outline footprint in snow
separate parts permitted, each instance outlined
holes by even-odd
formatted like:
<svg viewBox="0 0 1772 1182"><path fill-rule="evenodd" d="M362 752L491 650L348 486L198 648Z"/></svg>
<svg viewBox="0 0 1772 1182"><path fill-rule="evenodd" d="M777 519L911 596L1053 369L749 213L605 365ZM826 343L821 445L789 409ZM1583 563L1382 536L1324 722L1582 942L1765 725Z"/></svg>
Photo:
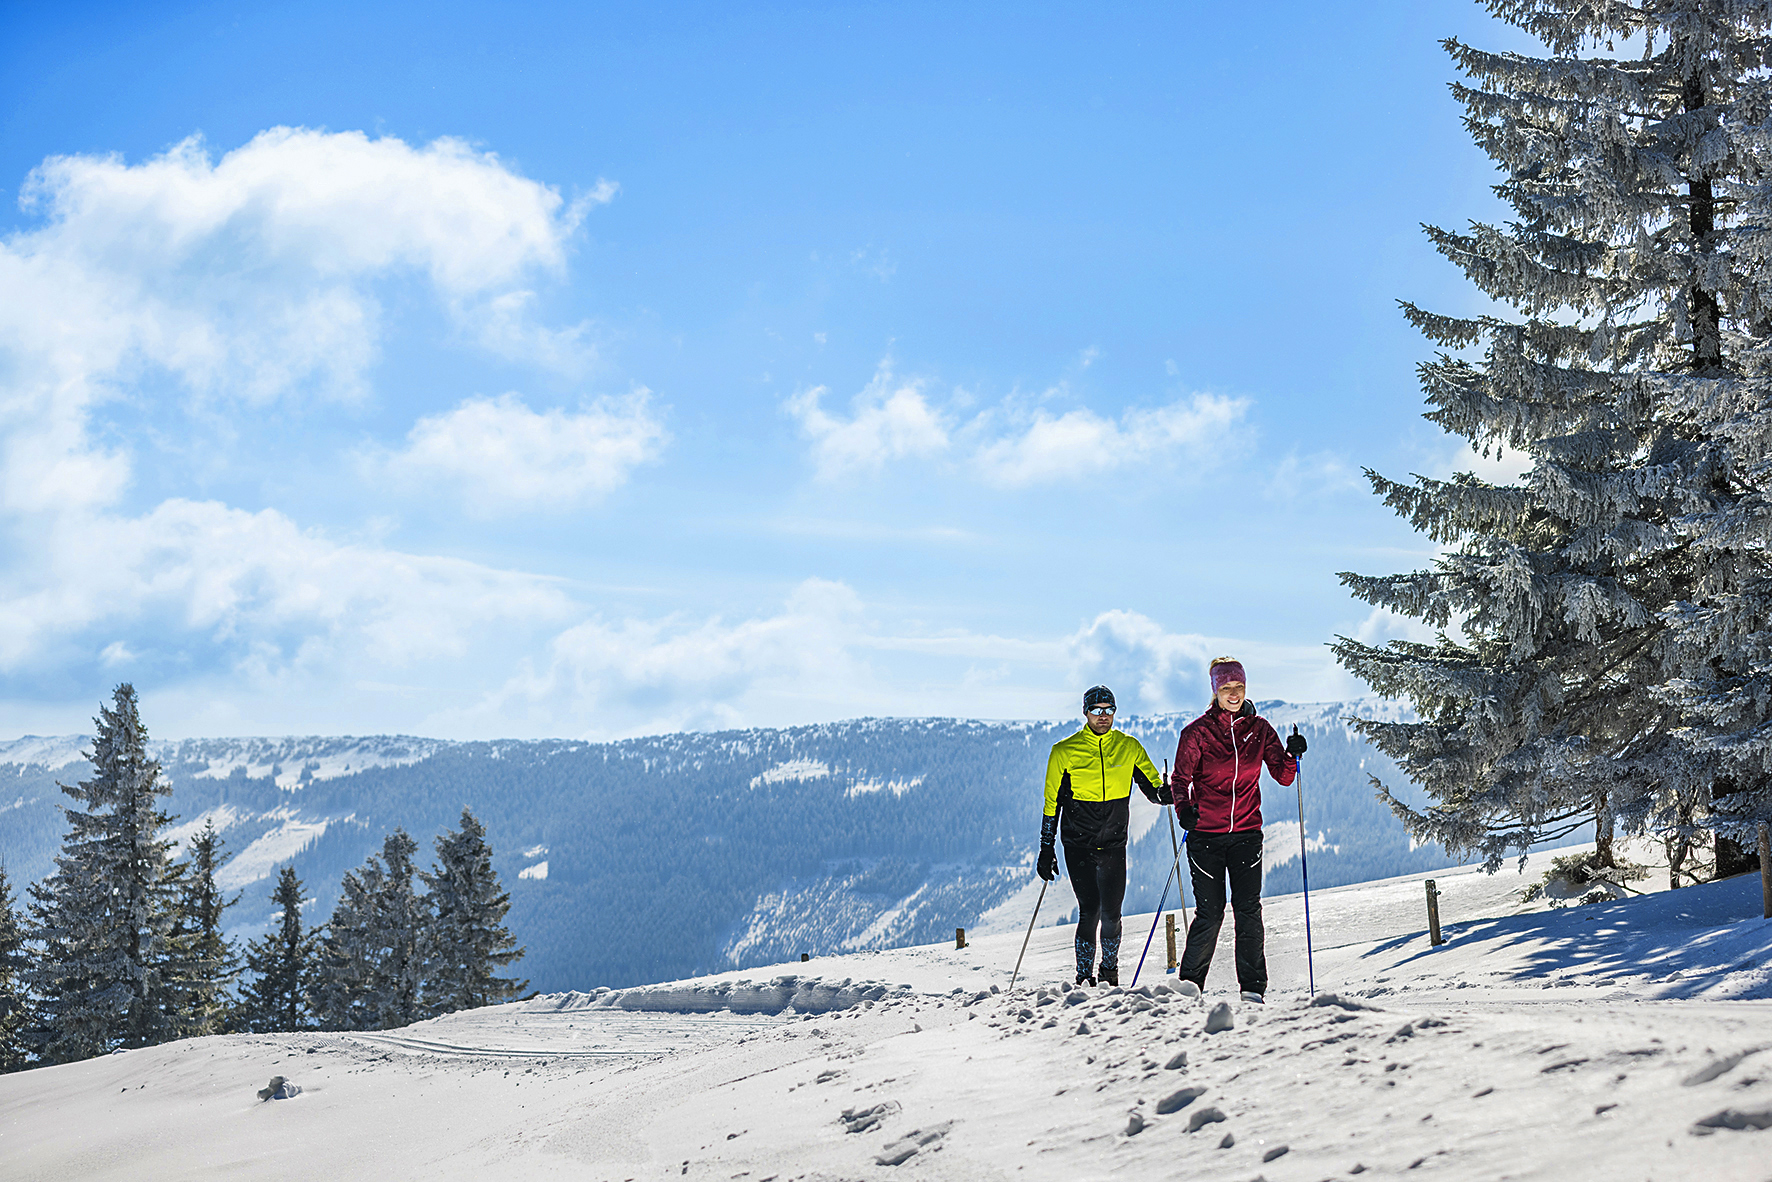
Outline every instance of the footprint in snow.
<svg viewBox="0 0 1772 1182"><path fill-rule="evenodd" d="M908 1160L930 1145L940 1141L952 1127L952 1122L948 1121L936 1126L915 1130L888 1144L875 1158L876 1164L896 1166Z"/></svg>

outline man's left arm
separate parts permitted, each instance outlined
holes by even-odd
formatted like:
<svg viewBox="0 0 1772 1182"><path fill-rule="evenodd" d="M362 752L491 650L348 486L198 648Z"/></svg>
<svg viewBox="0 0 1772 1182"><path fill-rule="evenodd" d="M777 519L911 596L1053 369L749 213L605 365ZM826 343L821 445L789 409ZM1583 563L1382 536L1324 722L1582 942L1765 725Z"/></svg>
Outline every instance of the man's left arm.
<svg viewBox="0 0 1772 1182"><path fill-rule="evenodd" d="M1140 742L1135 738L1127 736L1135 750L1132 774L1133 779L1143 793L1153 804L1168 805L1173 802L1171 791Z"/></svg>

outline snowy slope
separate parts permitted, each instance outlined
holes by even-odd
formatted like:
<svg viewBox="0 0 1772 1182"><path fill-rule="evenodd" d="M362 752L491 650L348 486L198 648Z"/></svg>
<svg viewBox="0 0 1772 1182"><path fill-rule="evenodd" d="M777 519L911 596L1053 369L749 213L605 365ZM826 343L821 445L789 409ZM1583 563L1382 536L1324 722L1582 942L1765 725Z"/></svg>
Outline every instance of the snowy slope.
<svg viewBox="0 0 1772 1182"><path fill-rule="evenodd" d="M893 951L857 953L646 988L550 996L369 1035L221 1036L0 1078L0 1157L7 1179L455 1179L1020 1179L1175 1178L1315 1182L1326 1177L1764 1180L1771 1172L1772 1076L1772 923L1759 916L1759 882L1752 878L1559 911L1519 906L1513 894L1542 867L1526 874L1439 873L1450 944L1428 949L1419 876L1312 894L1317 1005L1304 988L1301 899L1267 901L1274 986L1265 1007L1233 1003L1234 1029L1207 1034L1206 1007L1231 996L1223 945L1203 1002L1143 984L1140 991L1063 992L1070 933L1036 928L1020 988L1006 992L1021 932ZM275 1073L303 1088L293 1099L258 1102L254 1093ZM754 1011L799 1000L812 1013ZM738 1007L700 1013L710 997Z"/></svg>

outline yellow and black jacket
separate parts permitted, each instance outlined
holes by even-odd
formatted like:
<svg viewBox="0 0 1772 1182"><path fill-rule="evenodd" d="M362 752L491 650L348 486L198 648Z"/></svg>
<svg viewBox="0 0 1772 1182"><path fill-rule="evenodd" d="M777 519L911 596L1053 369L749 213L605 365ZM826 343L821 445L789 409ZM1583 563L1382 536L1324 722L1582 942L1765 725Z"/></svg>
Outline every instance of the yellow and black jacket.
<svg viewBox="0 0 1772 1182"><path fill-rule="evenodd" d="M1086 726L1053 746L1046 771L1044 817L1056 818L1063 803L1061 839L1067 845L1086 845L1097 850L1124 846L1127 839L1130 791L1135 780L1146 793L1155 793L1161 777L1139 740L1115 729L1098 736Z"/></svg>

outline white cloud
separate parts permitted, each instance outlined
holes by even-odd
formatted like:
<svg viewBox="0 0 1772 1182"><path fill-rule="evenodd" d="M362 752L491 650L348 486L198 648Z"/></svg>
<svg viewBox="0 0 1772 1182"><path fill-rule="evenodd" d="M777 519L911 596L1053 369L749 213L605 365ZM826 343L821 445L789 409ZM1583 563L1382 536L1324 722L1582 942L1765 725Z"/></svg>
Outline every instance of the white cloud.
<svg viewBox="0 0 1772 1182"><path fill-rule="evenodd" d="M850 417L843 419L826 412L820 404L828 389L822 385L799 394L787 402L787 410L799 421L803 433L811 440L816 471L821 479L832 480L856 473L876 473L892 460L936 455L947 448L950 438L942 416L929 405L919 382L896 380L888 363L883 361L867 386L852 400Z"/></svg>
<svg viewBox="0 0 1772 1182"><path fill-rule="evenodd" d="M1456 473L1470 473L1491 484L1505 485L1518 483L1532 467L1534 462L1531 456L1524 452L1504 449L1497 445L1492 446L1488 455L1483 455L1466 440L1449 455L1439 460L1432 468L1431 474L1440 479L1447 479Z"/></svg>
<svg viewBox="0 0 1772 1182"><path fill-rule="evenodd" d="M1239 429L1249 404L1248 400L1198 393L1188 399L1152 409L1128 408L1118 421L1100 416L1088 408L1077 408L1055 417L1042 408L1020 423L1011 415L1004 431L979 446L974 465L984 479L1003 488L1059 482L1140 465L1174 465L1184 462L1191 470L1232 454L1246 446ZM982 416L979 427L987 432L997 424Z"/></svg>
<svg viewBox="0 0 1772 1182"><path fill-rule="evenodd" d="M1342 456L1325 451L1304 455L1292 450L1259 479L1260 490L1268 499L1287 502L1339 492L1364 490L1368 487L1361 473Z"/></svg>
<svg viewBox="0 0 1772 1182"><path fill-rule="evenodd" d="M24 204L42 223L0 241L0 507L10 546L0 577L0 674L97 662L158 662L201 675L218 663L260 678L331 662L332 672L371 660L387 669L464 651L482 631L564 623L567 599L549 580L334 539L278 514L174 497L135 515L119 511L134 459L95 418L106 401L168 388L200 402L358 396L378 350L380 313L373 286L388 275L419 274L470 336L517 332L531 276L562 269L570 235L587 202L568 208L553 189L513 173L495 156L447 139L422 147L362 135L276 128L214 161L195 139L135 166L115 157L63 156L46 161L26 183ZM545 478L571 483L571 460L548 452ZM586 448L588 427L580 422L563 449ZM618 445L603 454L618 468L627 455Z"/></svg>
<svg viewBox="0 0 1772 1182"><path fill-rule="evenodd" d="M648 392L641 389L625 400L599 402L572 414L556 409L534 412L515 394L467 400L449 412L420 419L409 434L406 448L385 458L385 470L397 481L433 489L439 481L458 491L470 513L483 517L516 510L571 508L623 484L634 467L657 458L669 436L648 406Z"/></svg>
<svg viewBox="0 0 1772 1182"><path fill-rule="evenodd" d="M136 628L138 639L116 654L141 659L144 645L177 649L194 643L220 650L239 670L262 675L346 653L396 667L424 659L461 654L481 627L570 618L569 600L550 579L495 570L456 559L414 555L337 542L300 527L275 510L248 512L219 504L173 499L139 519L95 514L74 533L51 528L33 540L31 564L8 566L0 588L0 668L18 666L53 652L65 639L95 628Z"/></svg>
<svg viewBox="0 0 1772 1182"><path fill-rule="evenodd" d="M1079 684L1107 683L1125 708L1145 712L1180 710L1211 697L1204 688L1203 668L1213 655L1204 636L1170 633L1143 614L1121 610L1106 611L1066 640L1066 649Z"/></svg>
<svg viewBox="0 0 1772 1182"><path fill-rule="evenodd" d="M480 731L518 723L527 730L554 720L569 733L597 736L690 729L712 729L827 715L834 702L858 699L857 686L873 681L854 652L854 641L869 629L859 596L843 583L809 578L794 590L778 613L729 623L721 618L692 621L677 617L660 620L584 621L556 635L542 664L528 666L458 721Z"/></svg>
<svg viewBox="0 0 1772 1182"><path fill-rule="evenodd" d="M1187 474L1203 471L1249 447L1252 434L1244 425L1249 400L1201 393L1155 408L1128 408L1116 420L1079 406L1055 417L1044 405L1028 410L1025 399L1015 398L965 419L960 412L974 401L969 393L956 387L945 410L931 402L923 381L896 378L889 359L882 361L867 386L853 398L848 418L829 413L822 404L829 388L821 385L796 395L785 404L811 443L816 474L824 481L879 472L890 462L911 458L932 459L953 453L957 444L968 450L964 472L1004 489L1071 481L1140 464L1184 464ZM1071 396L1062 384L1045 392L1042 402L1064 401ZM1080 357L1085 368L1098 355L1092 347Z"/></svg>

